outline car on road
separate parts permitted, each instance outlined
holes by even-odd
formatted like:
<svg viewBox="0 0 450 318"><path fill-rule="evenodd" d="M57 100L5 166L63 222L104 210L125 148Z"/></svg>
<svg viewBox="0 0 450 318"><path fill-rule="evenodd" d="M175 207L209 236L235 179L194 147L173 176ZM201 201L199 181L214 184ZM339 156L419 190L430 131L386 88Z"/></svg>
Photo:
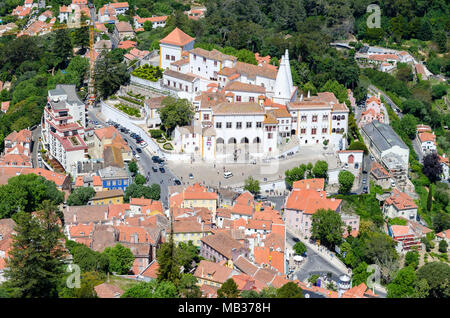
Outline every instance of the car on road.
<svg viewBox="0 0 450 318"><path fill-rule="evenodd" d="M132 150L133 157L134 156L136 155L136 151L134 150Z"/></svg>
<svg viewBox="0 0 450 318"><path fill-rule="evenodd" d="M373 161L374 161L375 157L374 159L373 155L370 155L370 160Z"/></svg>
<svg viewBox="0 0 450 318"><path fill-rule="evenodd" d="M136 154L135 156L136 160L140 160L140 158L139 154Z"/></svg>
<svg viewBox="0 0 450 318"><path fill-rule="evenodd" d="M153 172L157 172L159 170L154 166L152 166L152 170Z"/></svg>
<svg viewBox="0 0 450 318"><path fill-rule="evenodd" d="M296 237L293 237L293 241L297 243L297 242L301 241Z"/></svg>
<svg viewBox="0 0 450 318"><path fill-rule="evenodd" d="M225 171L224 174L224 178L227 179L232 177L233 176L232 172L228 171Z"/></svg>
<svg viewBox="0 0 450 318"><path fill-rule="evenodd" d="M143 147L143 148L147 146L148 145L145 141L141 141L143 142L140 142L141 147Z"/></svg>
<svg viewBox="0 0 450 318"><path fill-rule="evenodd" d="M189 179L193 179L194 177L192 173L189 174Z"/></svg>
<svg viewBox="0 0 450 318"><path fill-rule="evenodd" d="M161 173L165 173L165 169L162 167L160 167L159 170Z"/></svg>
<svg viewBox="0 0 450 318"><path fill-rule="evenodd" d="M363 188L363 193L368 193L368 187L366 184Z"/></svg>
<svg viewBox="0 0 450 318"><path fill-rule="evenodd" d="M363 179L362 182L364 184L366 184L366 179Z"/></svg>
<svg viewBox="0 0 450 318"><path fill-rule="evenodd" d="M138 153L142 153L142 149L138 147L137 146L136 150Z"/></svg>
<svg viewBox="0 0 450 318"><path fill-rule="evenodd" d="M174 180L175 185L181 185L181 181L177 179Z"/></svg>
<svg viewBox="0 0 450 318"><path fill-rule="evenodd" d="M124 141L128 144L128 140L125 138L124 137Z"/></svg>

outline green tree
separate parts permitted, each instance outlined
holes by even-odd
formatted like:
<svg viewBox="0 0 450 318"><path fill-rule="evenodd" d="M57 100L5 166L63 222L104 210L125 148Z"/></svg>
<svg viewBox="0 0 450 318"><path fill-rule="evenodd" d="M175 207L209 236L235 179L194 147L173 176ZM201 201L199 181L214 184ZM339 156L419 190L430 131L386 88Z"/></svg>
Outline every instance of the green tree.
<svg viewBox="0 0 450 318"><path fill-rule="evenodd" d="M360 285L362 283L367 283L367 281L372 272L368 271L367 272L368 266L367 262L362 262L358 264L358 266L353 270L352 277L352 283L353 287L356 286Z"/></svg>
<svg viewBox="0 0 450 318"><path fill-rule="evenodd" d="M391 283L387 285L387 292L388 290L387 298L408 298L414 296L415 292L415 285L417 282L417 277L415 272L412 267L405 267L399 271L396 275L394 279Z"/></svg>
<svg viewBox="0 0 450 318"><path fill-rule="evenodd" d="M427 281L424 279L420 279L422 280L417 281L415 288L414 298L428 298L429 296L429 292L430 288Z"/></svg>
<svg viewBox="0 0 450 318"><path fill-rule="evenodd" d="M238 287L234 280L231 278L227 280L222 284L222 285L217 291L218 298L238 298L240 293L238 289Z"/></svg>
<svg viewBox="0 0 450 318"><path fill-rule="evenodd" d="M139 198L143 197L147 199L158 200L160 199L160 195L161 189L159 184L152 184L151 186L139 185L135 183L133 183L127 187L124 194L124 200L125 202L129 202L131 197L132 198Z"/></svg>
<svg viewBox="0 0 450 318"><path fill-rule="evenodd" d="M159 282L155 280L148 282L142 282L134 285L122 294L121 298L178 298L178 293L175 284L169 281L163 281Z"/></svg>
<svg viewBox="0 0 450 318"><path fill-rule="evenodd" d="M92 187L79 187L74 190L69 196L67 200L67 204L70 206L79 206L86 205L89 201L91 199L95 196L96 192L95 191Z"/></svg>
<svg viewBox="0 0 450 318"><path fill-rule="evenodd" d="M294 250L296 254L301 255L307 252L307 248L306 248L305 244L299 241L300 242L298 242L293 246L293 250Z"/></svg>
<svg viewBox="0 0 450 318"><path fill-rule="evenodd" d="M259 181L250 176L245 181L244 190L246 190L253 194L254 195L258 193L259 193L260 189Z"/></svg>
<svg viewBox="0 0 450 318"><path fill-rule="evenodd" d="M341 170L338 175L339 189L339 193L345 194L350 192L353 186L353 184L355 177L351 172L345 170Z"/></svg>
<svg viewBox="0 0 450 318"><path fill-rule="evenodd" d="M340 244L344 230L344 224L339 213L336 212L330 209L327 210L323 209L319 209L313 214L312 219L312 224L311 233L313 238L319 240L325 246L331 249L336 245Z"/></svg>
<svg viewBox="0 0 450 318"><path fill-rule="evenodd" d="M432 86L432 90L431 92L432 98L433 100L442 98L443 96L447 94L447 85L442 83L440 84L439 84Z"/></svg>
<svg viewBox="0 0 450 318"><path fill-rule="evenodd" d="M128 169L133 175L137 173L138 172L138 168L137 163L136 161L131 161L128 165Z"/></svg>
<svg viewBox="0 0 450 318"><path fill-rule="evenodd" d="M432 27L428 19L422 19L422 22L419 30L417 34L417 36L420 40L425 41L431 40L431 39L433 35Z"/></svg>
<svg viewBox="0 0 450 318"><path fill-rule="evenodd" d="M68 240L66 243L66 247L69 251L73 258L73 262L78 265L83 272L87 272L94 271L102 273L107 273L109 270L109 258L105 253L101 253L93 250L83 244Z"/></svg>
<svg viewBox="0 0 450 318"><path fill-rule="evenodd" d="M417 273L417 277L419 280L424 279L426 280L429 286L429 294L431 298L438 298L449 297L450 293L450 284L449 286L450 278L450 267L448 264L441 262L431 262L424 265L418 269Z"/></svg>
<svg viewBox="0 0 450 318"><path fill-rule="evenodd" d="M146 183L146 179L145 176L141 175L142 174L137 174L134 179L134 183L136 183L138 185L144 185Z"/></svg>
<svg viewBox="0 0 450 318"><path fill-rule="evenodd" d="M288 185L292 187L293 183L293 182L304 179L305 178L306 166L307 165L303 164L301 165L285 171L286 181Z"/></svg>
<svg viewBox="0 0 450 318"><path fill-rule="evenodd" d="M151 21L145 21L143 27L145 31L151 31L153 27L153 25Z"/></svg>
<svg viewBox="0 0 450 318"><path fill-rule="evenodd" d="M445 240L441 240L439 243L438 248L439 252L444 253L446 253L448 248L448 244Z"/></svg>
<svg viewBox="0 0 450 318"><path fill-rule="evenodd" d="M198 285L197 284L197 278L191 274L184 274L181 278L180 282L178 287L179 289L180 296L183 298L201 298L202 294L200 289Z"/></svg>
<svg viewBox="0 0 450 318"><path fill-rule="evenodd" d="M419 262L419 253L416 251L408 251L405 255L405 266L412 266L413 270L417 269Z"/></svg>
<svg viewBox="0 0 450 318"><path fill-rule="evenodd" d="M188 243L183 242L179 242L177 247L176 248L177 262L178 260L179 265L183 267L185 273L189 273L193 268L193 264L200 262L200 260L199 249L191 242L193 241L189 241Z"/></svg>
<svg viewBox="0 0 450 318"><path fill-rule="evenodd" d="M315 178L322 178L327 179L328 173L328 164L327 162L323 160L320 160L316 162L312 170L312 172Z"/></svg>
<svg viewBox="0 0 450 318"><path fill-rule="evenodd" d="M60 292L59 297L62 298L97 298L97 295L94 289L94 287L103 283L104 281L103 277L99 273L94 271L95 272L85 272L81 274L80 283L80 288L70 288L66 287Z"/></svg>
<svg viewBox="0 0 450 318"><path fill-rule="evenodd" d="M113 53L112 51L108 53L104 50L96 61L95 66L94 78L95 80L95 88L98 96L103 99L107 98L117 91L121 85L126 83L129 79L129 74L127 71L127 65L114 59Z"/></svg>
<svg viewBox="0 0 450 318"><path fill-rule="evenodd" d="M14 297L25 298L50 298L57 297L57 287L58 281L63 273L63 261L65 253L61 240L64 237L56 211L57 207L48 200L43 202L43 209L34 215L29 213L21 212L17 213L14 218L16 223L15 232L17 233L13 238L12 249L9 253L5 275L8 281L4 284L12 291Z"/></svg>
<svg viewBox="0 0 450 318"><path fill-rule="evenodd" d="M296 283L292 282L285 283L282 287L277 290L277 298L304 298L303 292L302 290Z"/></svg>
<svg viewBox="0 0 450 318"><path fill-rule="evenodd" d="M10 178L7 185L0 186L0 218L9 218L19 211L32 212L41 208L43 201L48 200L57 205L63 202L64 198L64 194L58 190L54 182L46 180L44 177L33 174L27 174Z"/></svg>
<svg viewBox="0 0 450 318"><path fill-rule="evenodd" d="M157 276L157 280L160 282L165 281L169 281L173 282L177 285L181 278L179 261L176 253L177 251L176 246L173 239L173 234L172 229L169 236L169 242L163 243L157 252L157 259L159 266Z"/></svg>
<svg viewBox="0 0 450 318"><path fill-rule="evenodd" d="M177 126L182 126L187 125L191 122L194 113L193 108L190 102L186 99L176 99L169 96L162 100L161 104L164 106L160 111L160 115L161 121L167 133L172 130Z"/></svg>
<svg viewBox="0 0 450 318"><path fill-rule="evenodd" d="M400 128L410 139L414 139L415 137L416 132L417 118L414 116L410 114L405 114L400 120Z"/></svg>
<svg viewBox="0 0 450 318"><path fill-rule="evenodd" d="M114 272L120 275L128 274L133 264L135 258L133 254L129 248L125 247L118 242L114 247L106 247L103 253L108 257L109 261L109 271Z"/></svg>
<svg viewBox="0 0 450 318"><path fill-rule="evenodd" d="M67 29L57 29L53 34L52 49L52 53L55 59L55 63L54 66L64 68L67 66L70 59L73 55L73 49L69 35Z"/></svg>

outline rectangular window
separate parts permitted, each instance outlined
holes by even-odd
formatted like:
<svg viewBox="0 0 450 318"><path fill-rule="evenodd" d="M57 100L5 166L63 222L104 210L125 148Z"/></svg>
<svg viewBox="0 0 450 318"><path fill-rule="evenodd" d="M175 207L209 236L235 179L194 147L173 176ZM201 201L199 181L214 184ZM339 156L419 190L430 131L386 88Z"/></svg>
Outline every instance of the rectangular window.
<svg viewBox="0 0 450 318"><path fill-rule="evenodd" d="M170 55L166 55L166 60L170 60Z"/></svg>
<svg viewBox="0 0 450 318"><path fill-rule="evenodd" d="M206 62L206 58L204 56L203 58L203 62Z"/></svg>
<svg viewBox="0 0 450 318"><path fill-rule="evenodd" d="M236 100L237 102L241 102L241 96L236 96Z"/></svg>
<svg viewBox="0 0 450 318"><path fill-rule="evenodd" d="M307 116L306 115L302 115L301 118L301 120L302 122L307 121Z"/></svg>
<svg viewBox="0 0 450 318"><path fill-rule="evenodd" d="M171 56L171 60L174 61L175 61L175 56Z"/></svg>
<svg viewBox="0 0 450 318"><path fill-rule="evenodd" d="M256 125L257 128L261 128L262 126L262 122L257 122Z"/></svg>
<svg viewBox="0 0 450 318"><path fill-rule="evenodd" d="M232 128L232 122L227 122L226 124L226 128Z"/></svg>
<svg viewBox="0 0 450 318"><path fill-rule="evenodd" d="M273 137L273 133L268 133L268 139L272 139Z"/></svg>
<svg viewBox="0 0 450 318"><path fill-rule="evenodd" d="M317 118L318 116L317 115L313 115L312 118L312 122L317 122Z"/></svg>
<svg viewBox="0 0 450 318"><path fill-rule="evenodd" d="M217 61L214 61L214 66L217 66Z"/></svg>
<svg viewBox="0 0 450 318"><path fill-rule="evenodd" d="M237 122L236 125L236 129L241 129L242 127L242 122Z"/></svg>
<svg viewBox="0 0 450 318"><path fill-rule="evenodd" d="M300 132L301 130L301 134L306 134L306 129L305 128L301 128Z"/></svg>
<svg viewBox="0 0 450 318"><path fill-rule="evenodd" d="M203 119L204 120L209 120L209 114L204 114Z"/></svg>
<svg viewBox="0 0 450 318"><path fill-rule="evenodd" d="M327 132L327 128L322 128L322 134L326 134Z"/></svg>
<svg viewBox="0 0 450 318"><path fill-rule="evenodd" d="M246 128L251 128L252 126L252 122L246 122Z"/></svg>
<svg viewBox="0 0 450 318"><path fill-rule="evenodd" d="M249 102L254 102L254 97L249 97Z"/></svg>
<svg viewBox="0 0 450 318"><path fill-rule="evenodd" d="M323 115L323 121L327 121L328 119L328 115Z"/></svg>
<svg viewBox="0 0 450 318"><path fill-rule="evenodd" d="M311 130L311 134L314 135L316 134L317 129L316 128L312 128Z"/></svg>
<svg viewBox="0 0 450 318"><path fill-rule="evenodd" d="M221 122L217 122L216 124L216 128L220 128L218 129L222 128L222 123Z"/></svg>

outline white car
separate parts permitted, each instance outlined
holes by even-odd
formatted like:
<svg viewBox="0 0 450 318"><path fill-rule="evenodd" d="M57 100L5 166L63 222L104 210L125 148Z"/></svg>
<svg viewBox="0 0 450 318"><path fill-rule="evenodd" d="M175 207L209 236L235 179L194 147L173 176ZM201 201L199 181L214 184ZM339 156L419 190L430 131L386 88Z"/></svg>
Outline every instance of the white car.
<svg viewBox="0 0 450 318"><path fill-rule="evenodd" d="M135 156L136 160L140 160L140 158L141 158L139 154L136 154Z"/></svg>
<svg viewBox="0 0 450 318"><path fill-rule="evenodd" d="M147 146L148 144L144 141L143 140L140 144L141 147L143 148Z"/></svg>

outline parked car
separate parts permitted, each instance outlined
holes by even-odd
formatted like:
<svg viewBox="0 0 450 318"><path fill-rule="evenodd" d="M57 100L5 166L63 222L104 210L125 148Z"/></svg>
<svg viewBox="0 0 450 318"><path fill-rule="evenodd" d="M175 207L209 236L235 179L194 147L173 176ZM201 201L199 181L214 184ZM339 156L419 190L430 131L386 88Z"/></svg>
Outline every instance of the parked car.
<svg viewBox="0 0 450 318"><path fill-rule="evenodd" d="M366 179L363 179L362 182L364 184L366 184Z"/></svg>
<svg viewBox="0 0 450 318"><path fill-rule="evenodd" d="M227 179L232 177L233 176L232 172L228 171L225 171L224 174L224 178Z"/></svg>
<svg viewBox="0 0 450 318"><path fill-rule="evenodd" d="M138 153L142 153L142 149L140 148L136 148L136 150Z"/></svg>
<svg viewBox="0 0 450 318"><path fill-rule="evenodd" d="M175 185L181 185L181 181L177 179L174 180Z"/></svg>
<svg viewBox="0 0 450 318"><path fill-rule="evenodd" d="M136 160L140 160L140 158L139 154L136 154L135 156Z"/></svg>
<svg viewBox="0 0 450 318"><path fill-rule="evenodd" d="M146 147L148 145L145 141L141 141L143 142L140 142L141 147Z"/></svg>
<svg viewBox="0 0 450 318"><path fill-rule="evenodd" d="M136 151L132 150L133 157L134 156L136 155Z"/></svg>
<svg viewBox="0 0 450 318"><path fill-rule="evenodd" d="M154 166L152 166L152 170L153 172L157 172L159 170Z"/></svg>
<svg viewBox="0 0 450 318"><path fill-rule="evenodd" d="M189 174L189 179L193 179L194 177L192 173Z"/></svg>
<svg viewBox="0 0 450 318"><path fill-rule="evenodd" d="M165 169L162 167L160 167L159 170L161 173L165 173Z"/></svg>

